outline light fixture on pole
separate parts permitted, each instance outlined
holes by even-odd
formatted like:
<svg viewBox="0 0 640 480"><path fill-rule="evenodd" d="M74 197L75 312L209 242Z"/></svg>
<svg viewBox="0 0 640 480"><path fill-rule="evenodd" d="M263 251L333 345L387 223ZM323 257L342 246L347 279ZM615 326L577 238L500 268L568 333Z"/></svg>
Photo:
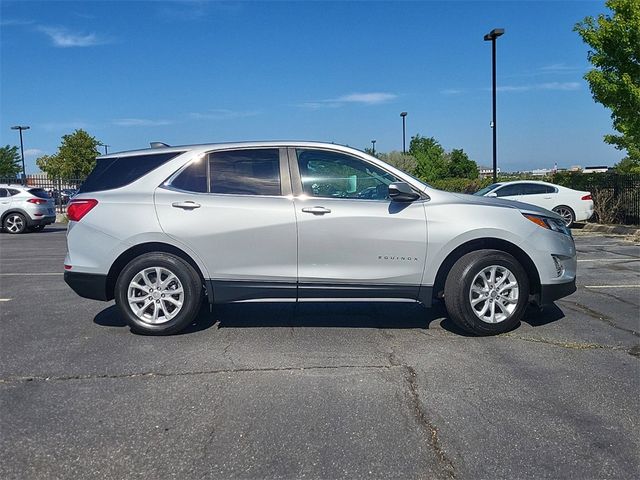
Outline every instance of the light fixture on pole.
<svg viewBox="0 0 640 480"><path fill-rule="evenodd" d="M11 129L14 130L19 130L20 142L21 151L22 165L22 183L25 187L26 185L26 174L23 143L23 138L22 131L30 129L30 126L23 126L19 125L17 126L12 126Z"/></svg>
<svg viewBox="0 0 640 480"><path fill-rule="evenodd" d="M376 140L374 139L375 140L371 140L372 146L372 155L376 156L375 155L375 146Z"/></svg>
<svg viewBox="0 0 640 480"><path fill-rule="evenodd" d="M403 154L406 154L406 120L407 112L401 112L400 115L402 118L403 138Z"/></svg>
<svg viewBox="0 0 640 480"><path fill-rule="evenodd" d="M491 124L493 139L493 182L497 182L497 133L496 110L496 90L497 92L496 83L496 39L504 34L505 30L500 28L496 28L484 36L484 41L492 41L492 107L493 115Z"/></svg>

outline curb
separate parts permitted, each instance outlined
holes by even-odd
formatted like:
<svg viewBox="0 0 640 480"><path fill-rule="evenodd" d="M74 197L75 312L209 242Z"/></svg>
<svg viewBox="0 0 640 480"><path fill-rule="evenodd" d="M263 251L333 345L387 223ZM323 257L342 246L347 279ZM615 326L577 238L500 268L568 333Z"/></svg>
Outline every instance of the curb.
<svg viewBox="0 0 640 480"><path fill-rule="evenodd" d="M635 226L619 225L608 225L592 223L588 223L580 230L586 232L596 232L605 233L628 236L633 237L634 240L640 240L640 228Z"/></svg>

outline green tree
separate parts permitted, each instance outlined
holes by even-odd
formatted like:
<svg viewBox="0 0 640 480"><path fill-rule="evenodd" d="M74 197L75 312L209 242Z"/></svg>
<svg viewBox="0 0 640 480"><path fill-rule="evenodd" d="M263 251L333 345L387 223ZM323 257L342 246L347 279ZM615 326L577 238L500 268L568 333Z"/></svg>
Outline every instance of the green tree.
<svg viewBox="0 0 640 480"><path fill-rule="evenodd" d="M18 147L6 145L6 146L0 148L0 177L9 178L16 178L22 170L21 163L21 157L18 151Z"/></svg>
<svg viewBox="0 0 640 480"><path fill-rule="evenodd" d="M443 178L447 176L447 165L444 156L444 149L434 137L423 137L419 134L411 138L409 153L416 159L415 175L427 181L432 181L439 178Z"/></svg>
<svg viewBox="0 0 640 480"><path fill-rule="evenodd" d="M453 178L463 178L474 179L478 177L479 171L476 162L470 159L463 149L454 149L449 153L444 156L447 160L447 167L448 177Z"/></svg>
<svg viewBox="0 0 640 480"><path fill-rule="evenodd" d="M411 155L403 153L398 151L391 151L393 152L378 154L378 158L387 163L409 174L414 175L416 170L417 162L416 158Z"/></svg>
<svg viewBox="0 0 640 480"><path fill-rule="evenodd" d="M625 157L625 158L615 165L615 168L618 173L629 174L640 174L640 160L634 160L629 157Z"/></svg>
<svg viewBox="0 0 640 480"><path fill-rule="evenodd" d="M90 136L86 131L79 129L70 134L62 136L62 140L57 152L53 155L46 155L37 159L36 163L40 169L48 174L51 178L82 178L87 176L94 167L96 158L100 153L97 148L102 143L94 137Z"/></svg>
<svg viewBox="0 0 640 480"><path fill-rule="evenodd" d="M589 71L585 76L595 101L610 109L614 128L621 135L605 135L605 141L619 149L626 150L631 161L640 163L640 2L636 0L609 0L605 3L614 15L599 15L597 19L588 16L574 28L590 48L587 57L595 68Z"/></svg>

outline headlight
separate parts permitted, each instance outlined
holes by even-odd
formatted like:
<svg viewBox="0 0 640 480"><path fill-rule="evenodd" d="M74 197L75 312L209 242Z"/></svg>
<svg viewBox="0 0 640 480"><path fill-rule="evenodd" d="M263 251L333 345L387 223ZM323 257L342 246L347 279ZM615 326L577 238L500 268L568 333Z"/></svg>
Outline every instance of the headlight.
<svg viewBox="0 0 640 480"><path fill-rule="evenodd" d="M544 228L560 233L571 236L571 232L566 226L563 221L556 219L548 217L529 214L524 214L523 212L524 217L536 224Z"/></svg>

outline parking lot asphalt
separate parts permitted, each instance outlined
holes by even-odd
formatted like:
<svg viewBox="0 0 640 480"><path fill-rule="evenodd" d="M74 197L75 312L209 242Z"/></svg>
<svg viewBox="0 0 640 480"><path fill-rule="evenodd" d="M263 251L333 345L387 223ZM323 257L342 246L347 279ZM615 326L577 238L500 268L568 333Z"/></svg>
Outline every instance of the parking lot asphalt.
<svg viewBox="0 0 640 480"><path fill-rule="evenodd" d="M112 304L79 299L63 282L62 265L65 252L65 226L55 225L41 232L16 236L0 233L0 478L325 478L435 478L450 479L541 478L638 478L640 462L640 246L614 236L576 232L579 263L578 292L541 312L530 308L520 328L498 337L470 337L453 327L441 307L428 310L413 304L236 305L202 310L197 322L181 335L155 338L131 334Z"/></svg>

